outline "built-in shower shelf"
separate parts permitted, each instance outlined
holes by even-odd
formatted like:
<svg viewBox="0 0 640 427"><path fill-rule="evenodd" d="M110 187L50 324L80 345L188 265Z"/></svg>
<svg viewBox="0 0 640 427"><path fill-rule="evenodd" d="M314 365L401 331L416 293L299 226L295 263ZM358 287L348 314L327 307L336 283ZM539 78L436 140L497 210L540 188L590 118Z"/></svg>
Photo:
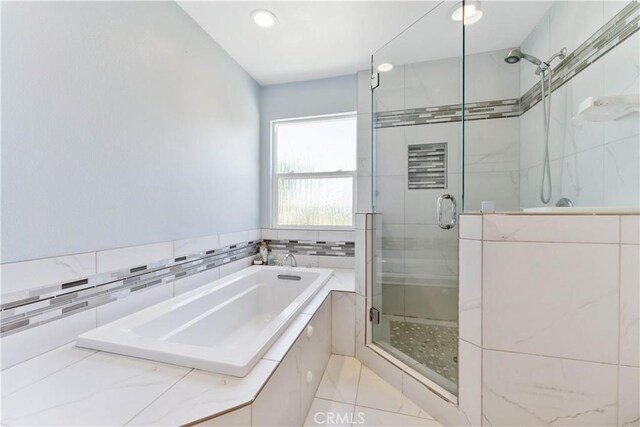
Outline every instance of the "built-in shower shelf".
<svg viewBox="0 0 640 427"><path fill-rule="evenodd" d="M613 121L640 111L640 95L635 94L625 95L599 97L598 98L590 97L579 103L577 119L587 121L597 122L608 121Z"/></svg>

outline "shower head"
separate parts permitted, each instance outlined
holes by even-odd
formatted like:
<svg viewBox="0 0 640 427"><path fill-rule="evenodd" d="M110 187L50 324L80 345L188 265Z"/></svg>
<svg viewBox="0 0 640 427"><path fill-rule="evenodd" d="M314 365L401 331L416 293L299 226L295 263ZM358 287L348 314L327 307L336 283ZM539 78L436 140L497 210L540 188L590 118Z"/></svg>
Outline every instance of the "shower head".
<svg viewBox="0 0 640 427"><path fill-rule="evenodd" d="M538 66L542 65L542 61L535 57L522 52L519 48L515 48L510 50L507 54L504 59L506 63L513 64L517 63L523 58L528 61Z"/></svg>
<svg viewBox="0 0 640 427"><path fill-rule="evenodd" d="M510 64L514 64L519 62L522 56L521 57L521 52L520 50L516 48L517 49L511 49L507 54L504 59L505 61L506 62Z"/></svg>

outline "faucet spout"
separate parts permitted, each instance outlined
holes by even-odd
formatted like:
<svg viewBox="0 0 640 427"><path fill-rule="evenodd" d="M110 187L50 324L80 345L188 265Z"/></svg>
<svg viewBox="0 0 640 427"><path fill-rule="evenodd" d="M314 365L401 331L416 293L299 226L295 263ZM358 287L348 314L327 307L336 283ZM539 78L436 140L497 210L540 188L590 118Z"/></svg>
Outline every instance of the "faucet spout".
<svg viewBox="0 0 640 427"><path fill-rule="evenodd" d="M286 264L287 260L291 259L290 260L290 263L291 267L297 267L297 261L294 255L290 253L289 253L284 257L283 262L283 264Z"/></svg>

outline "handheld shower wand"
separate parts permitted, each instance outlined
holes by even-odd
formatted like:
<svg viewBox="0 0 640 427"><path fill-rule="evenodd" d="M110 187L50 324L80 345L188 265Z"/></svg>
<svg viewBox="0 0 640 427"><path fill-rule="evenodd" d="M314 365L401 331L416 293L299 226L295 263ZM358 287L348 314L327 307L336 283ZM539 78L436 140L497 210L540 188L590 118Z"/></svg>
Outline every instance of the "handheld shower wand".
<svg viewBox="0 0 640 427"><path fill-rule="evenodd" d="M552 86L552 77L551 62L557 58L561 60L565 58L566 54L566 48L563 48L558 52L552 55L548 60L544 62L533 56L523 52L518 48L514 48L509 51L505 57L505 62L512 64L517 64L522 58L537 66L535 74L540 76L541 94L541 98L543 109L544 131L544 149L542 178L540 192L540 199L545 204L550 202L552 194L552 178L550 169L549 148L549 136Z"/></svg>

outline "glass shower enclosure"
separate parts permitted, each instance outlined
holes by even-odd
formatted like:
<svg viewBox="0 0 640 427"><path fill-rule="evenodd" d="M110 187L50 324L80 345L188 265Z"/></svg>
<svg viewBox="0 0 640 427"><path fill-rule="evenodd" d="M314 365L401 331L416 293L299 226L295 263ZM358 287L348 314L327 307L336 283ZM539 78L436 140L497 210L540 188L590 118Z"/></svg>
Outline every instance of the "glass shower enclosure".
<svg viewBox="0 0 640 427"><path fill-rule="evenodd" d="M377 267L373 275L372 304L375 319L371 327L372 342L440 387L455 397L457 390L458 241L457 211L462 208L463 166L463 72L464 64L462 23L451 19L451 2L437 5L417 22L372 55L372 142L373 164L372 182L374 211L381 216L381 224L377 232L380 242L375 254Z"/></svg>
<svg viewBox="0 0 640 427"><path fill-rule="evenodd" d="M638 133L640 116L636 111L614 117L592 116L584 106L594 99L615 100L638 98L638 17L640 5L637 1L604 2L604 8L593 2L555 1L549 2L506 1L482 2L483 15L464 25L453 18L460 3L434 2L431 10L372 55L371 115L372 205L376 213L370 320L371 344L421 375L420 380L454 402L458 393L458 312L466 316L467 301L458 306L458 240L457 213L491 210L529 215L540 212L589 212L604 208L637 213L640 197ZM543 96L540 76L543 68L552 78ZM590 22L573 18L590 4Z"/></svg>

